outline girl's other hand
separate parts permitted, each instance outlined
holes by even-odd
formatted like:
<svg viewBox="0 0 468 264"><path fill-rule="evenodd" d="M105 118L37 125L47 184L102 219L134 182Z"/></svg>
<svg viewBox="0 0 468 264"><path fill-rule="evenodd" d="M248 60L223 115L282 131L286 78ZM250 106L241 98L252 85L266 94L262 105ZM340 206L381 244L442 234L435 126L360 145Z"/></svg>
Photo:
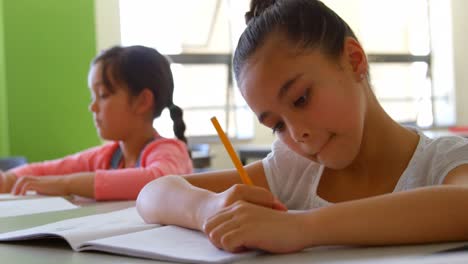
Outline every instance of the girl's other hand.
<svg viewBox="0 0 468 264"><path fill-rule="evenodd" d="M35 191L39 194L48 195L64 196L69 194L68 188L67 177L61 176L47 176L45 177L25 176L17 179L12 189L12 193L15 195L25 195L27 191Z"/></svg>
<svg viewBox="0 0 468 264"><path fill-rule="evenodd" d="M16 175L15 175L11 173L4 172L0 170L0 193L6 193L10 192L17 179Z"/></svg>
<svg viewBox="0 0 468 264"><path fill-rule="evenodd" d="M300 214L294 214L261 206L244 201L238 201L233 204L225 208L218 213L208 219L202 229L216 247L231 252L239 252L244 250L253 248L278 253L285 253L298 251L304 248L306 244L304 237L304 231L301 224L300 218Z"/></svg>

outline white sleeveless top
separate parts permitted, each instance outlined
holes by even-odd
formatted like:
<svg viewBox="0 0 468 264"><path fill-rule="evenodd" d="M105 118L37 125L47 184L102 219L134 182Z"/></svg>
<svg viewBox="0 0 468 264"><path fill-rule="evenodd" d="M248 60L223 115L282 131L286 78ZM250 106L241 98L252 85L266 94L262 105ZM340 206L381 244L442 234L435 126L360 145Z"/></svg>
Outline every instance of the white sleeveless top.
<svg viewBox="0 0 468 264"><path fill-rule="evenodd" d="M286 145L279 140L275 140L272 146L272 152L265 158L262 161L265 173L270 189L274 195L290 209L295 210L304 210L322 207L332 204L317 195L317 189L324 167L324 166L303 157L290 150ZM437 185L441 184L448 172L460 165L464 164L468 164L468 139L455 136L436 138L438 139L430 139L420 131L416 131L419 135L419 142L411 160L397 183L393 192L397 192L424 186Z"/></svg>

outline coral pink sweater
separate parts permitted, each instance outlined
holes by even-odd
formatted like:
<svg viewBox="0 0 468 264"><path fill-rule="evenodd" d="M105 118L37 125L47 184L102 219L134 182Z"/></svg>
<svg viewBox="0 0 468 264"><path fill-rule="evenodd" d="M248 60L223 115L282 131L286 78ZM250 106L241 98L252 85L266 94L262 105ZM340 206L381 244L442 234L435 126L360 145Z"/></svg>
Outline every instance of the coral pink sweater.
<svg viewBox="0 0 468 264"><path fill-rule="evenodd" d="M186 145L181 141L174 139L168 139L156 136L156 140L152 141L145 147L140 155L140 167L136 168L114 169L110 168L111 159L113 154L119 146L118 142L108 143L102 146L96 147L56 160L34 163L10 170L19 177L28 176L65 175L67 174L83 172L95 172L94 187L95 200L134 200L144 185L153 180L162 176L172 174L187 174L192 172L192 163Z"/></svg>

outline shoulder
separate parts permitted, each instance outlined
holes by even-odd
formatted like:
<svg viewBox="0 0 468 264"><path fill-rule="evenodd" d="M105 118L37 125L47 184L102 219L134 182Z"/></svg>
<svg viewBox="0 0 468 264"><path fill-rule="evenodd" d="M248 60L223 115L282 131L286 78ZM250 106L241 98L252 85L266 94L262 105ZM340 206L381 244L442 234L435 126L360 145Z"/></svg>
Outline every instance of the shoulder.
<svg viewBox="0 0 468 264"><path fill-rule="evenodd" d="M455 136L444 136L446 137L441 137L434 139L430 139L426 138L425 141L426 141L423 147L424 153L429 156L436 158L441 158L449 160L453 160L462 159L468 158L468 139L463 137Z"/></svg>
<svg viewBox="0 0 468 264"><path fill-rule="evenodd" d="M427 183L432 185L435 184L437 185L442 183L449 172L463 164L468 164L468 139L456 136L448 136L431 139L420 133L421 138L420 143L414 155L413 159L415 160L416 170L427 177Z"/></svg>
<svg viewBox="0 0 468 264"><path fill-rule="evenodd" d="M145 147L143 151L142 156L146 156L159 153L159 154L178 155L182 154L187 156L188 158L188 148L186 144L182 141L177 139L173 139L160 137L151 142Z"/></svg>
<svg viewBox="0 0 468 264"><path fill-rule="evenodd" d="M118 146L118 142L106 142L99 146L96 146L86 149L72 155L79 156L96 156L96 155L100 156L109 154L113 153Z"/></svg>

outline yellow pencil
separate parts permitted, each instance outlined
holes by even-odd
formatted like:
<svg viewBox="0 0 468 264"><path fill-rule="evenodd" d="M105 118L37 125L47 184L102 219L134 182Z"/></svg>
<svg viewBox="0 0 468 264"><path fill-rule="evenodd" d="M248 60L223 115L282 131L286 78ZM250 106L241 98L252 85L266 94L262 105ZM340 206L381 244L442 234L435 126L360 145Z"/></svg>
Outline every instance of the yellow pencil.
<svg viewBox="0 0 468 264"><path fill-rule="evenodd" d="M238 172L240 176L243 183L252 186L253 184L252 180L249 177L237 155L233 148L233 147L228 138L222 129L216 117L211 117L211 121L217 132L224 146L228 153Z"/></svg>

